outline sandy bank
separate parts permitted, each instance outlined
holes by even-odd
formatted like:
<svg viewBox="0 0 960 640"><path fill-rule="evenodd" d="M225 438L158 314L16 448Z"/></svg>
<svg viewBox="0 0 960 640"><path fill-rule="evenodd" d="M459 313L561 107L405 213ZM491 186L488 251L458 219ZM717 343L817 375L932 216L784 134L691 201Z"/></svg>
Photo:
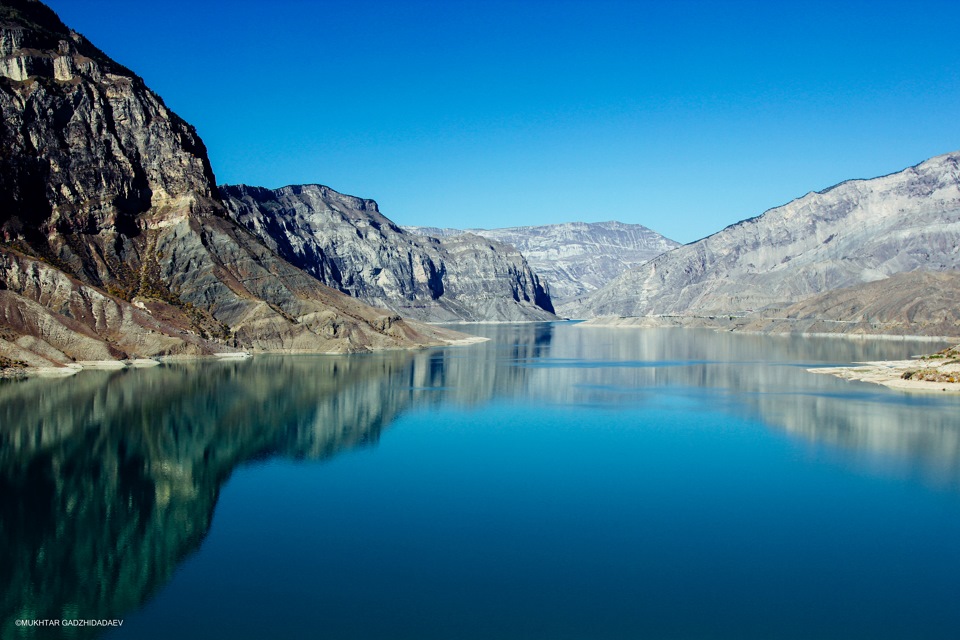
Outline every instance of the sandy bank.
<svg viewBox="0 0 960 640"><path fill-rule="evenodd" d="M960 393L960 352L955 348L949 348L938 353L912 360L867 362L845 367L814 368L807 370L814 373L830 374L844 379L874 383L897 389L914 391Z"/></svg>

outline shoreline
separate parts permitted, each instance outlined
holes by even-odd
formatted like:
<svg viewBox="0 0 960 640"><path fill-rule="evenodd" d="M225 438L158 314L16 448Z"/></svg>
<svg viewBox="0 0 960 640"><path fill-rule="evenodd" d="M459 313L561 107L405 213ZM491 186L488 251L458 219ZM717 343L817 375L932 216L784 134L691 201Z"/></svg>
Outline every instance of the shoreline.
<svg viewBox="0 0 960 640"><path fill-rule="evenodd" d="M770 331L738 328L735 322L725 321L716 316L631 316L623 317L609 316L578 321L578 327L586 327L624 329L703 329L747 335L759 335L775 337L798 337L899 340L954 343L960 343L960 336L887 333L845 332Z"/></svg>
<svg viewBox="0 0 960 640"><path fill-rule="evenodd" d="M885 386L892 389L920 392L960 393L960 382L940 382L925 380L904 379L904 374L918 369L919 360L908 360L906 361L881 361L857 363L848 366L815 368L806 369L810 373L831 375L845 380L871 383Z"/></svg>
<svg viewBox="0 0 960 640"><path fill-rule="evenodd" d="M865 362L847 366L812 368L806 370L812 373L832 375L846 380L859 381L882 385L894 389L910 391L960 393L960 347L950 347L935 354L928 355L909 360Z"/></svg>
<svg viewBox="0 0 960 640"><path fill-rule="evenodd" d="M410 351L424 349L467 346L491 340L481 336L468 336L463 338L443 340L444 344L428 345L421 345L404 349L382 349L374 351L349 352L285 351L269 351L253 353L247 351L223 352L200 355L170 355L118 360L94 360L69 362L59 366L13 366L0 370L0 380L20 380L30 378L66 378L86 370L103 370L116 371L135 368L149 368L168 363L214 361L237 361L250 359L257 355L331 355L340 356L388 351Z"/></svg>

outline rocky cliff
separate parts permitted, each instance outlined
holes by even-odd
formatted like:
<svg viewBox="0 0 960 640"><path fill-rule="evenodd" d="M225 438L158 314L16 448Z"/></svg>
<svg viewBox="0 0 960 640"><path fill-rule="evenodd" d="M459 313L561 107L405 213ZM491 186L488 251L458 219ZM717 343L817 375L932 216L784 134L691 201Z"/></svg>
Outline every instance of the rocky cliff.
<svg viewBox="0 0 960 640"><path fill-rule="evenodd" d="M895 174L868 180L851 180L821 192L811 193L757 217L736 224L702 240L676 249L624 274L585 300L578 309L579 316L712 315L739 314L771 306L782 308L819 293L873 281L913 270L940 271L960 269L960 152L939 156Z"/></svg>
<svg viewBox="0 0 960 640"><path fill-rule="evenodd" d="M290 186L275 190L239 185L219 188L231 217L285 259L322 282L369 304L389 309L404 316L427 321L519 321L555 319L550 295L522 255L512 246L470 234L444 239L421 237L403 230L379 212L376 202L339 193L321 185Z"/></svg>
<svg viewBox="0 0 960 640"><path fill-rule="evenodd" d="M394 314L375 310L326 287L283 260L226 216L203 144L193 128L175 114L134 73L116 63L80 35L66 27L50 9L34 0L4 0L0 14L0 290L5 290L0 305L6 318L0 356L22 360L23 350L54 363L79 357L62 346L74 335L104 343L82 350L82 357L106 351L117 357L216 351L224 348L262 350L345 351L442 343L447 336L434 328L406 323ZM102 320L105 307L113 309L109 317L126 317L125 342L115 340L117 320ZM31 320L14 324L9 319L28 307ZM56 339L36 326L58 323Z"/></svg>
<svg viewBox="0 0 960 640"><path fill-rule="evenodd" d="M409 231L421 235L445 238L471 233L516 247L548 285L556 310L562 315L575 308L576 300L601 287L622 273L677 247L679 244L641 225L610 221L597 223L575 222L549 225L492 229L471 229L465 230L430 227L403 227Z"/></svg>

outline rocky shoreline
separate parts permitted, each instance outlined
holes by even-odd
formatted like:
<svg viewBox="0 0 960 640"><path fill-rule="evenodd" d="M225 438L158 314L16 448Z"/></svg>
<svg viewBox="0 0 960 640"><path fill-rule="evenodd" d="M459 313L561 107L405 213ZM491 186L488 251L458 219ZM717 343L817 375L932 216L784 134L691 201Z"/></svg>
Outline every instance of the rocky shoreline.
<svg viewBox="0 0 960 640"><path fill-rule="evenodd" d="M70 362L60 366L32 366L23 362L0 358L0 379L22 379L32 377L45 377L49 378L68 377L85 370L118 370L130 368L148 368L171 362L223 360L243 360L252 358L254 354L245 351L215 353L207 355L177 355L117 360L94 360ZM488 341L489 338L478 336L445 339L443 344L413 347L397 350L410 350L438 346L445 347L470 345ZM261 353L273 355L348 355L341 351L321 352L304 350L306 351L267 351Z"/></svg>

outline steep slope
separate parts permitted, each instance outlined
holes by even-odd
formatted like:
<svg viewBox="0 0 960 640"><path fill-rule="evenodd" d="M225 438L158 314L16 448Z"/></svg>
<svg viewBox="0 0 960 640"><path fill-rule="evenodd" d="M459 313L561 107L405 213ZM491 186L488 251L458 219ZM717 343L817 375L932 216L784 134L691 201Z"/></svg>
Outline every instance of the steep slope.
<svg viewBox="0 0 960 640"><path fill-rule="evenodd" d="M638 316L667 314L690 315L737 314L770 306L783 307L819 293L872 281L912 270L942 271L960 269L960 152L939 156L895 174L869 180L848 181L821 192L811 193L790 203L731 226L707 238L675 250L621 276L585 300L578 310L580 316L603 315Z"/></svg>
<svg viewBox="0 0 960 640"><path fill-rule="evenodd" d="M404 231L380 213L375 201L345 195L320 185L290 186L275 190L239 185L219 188L231 217L284 258L326 284L372 305L388 308L410 318L432 321L511 321L555 319L551 298L522 255L510 246L472 235L443 240L418 236Z"/></svg>
<svg viewBox="0 0 960 640"><path fill-rule="evenodd" d="M422 235L444 238L471 233L516 247L549 286L554 305L561 314L571 302L597 289L629 269L640 265L659 255L676 248L679 244L641 225L611 221L596 223L576 222L537 226L464 230L429 227L403 227L408 231Z"/></svg>
<svg viewBox="0 0 960 640"><path fill-rule="evenodd" d="M765 318L755 318L742 327L747 330L777 333L791 332L914 335L960 337L960 271L939 272L913 271L895 275L886 279L822 293L790 306Z"/></svg>
<svg viewBox="0 0 960 640"><path fill-rule="evenodd" d="M139 308L68 276L60 270L11 250L4 250L0 259L0 318L0 357L32 367L58 366L74 361L97 361L128 358L132 354L142 356L182 354L187 355L207 355L229 349L188 332L189 319L180 314L162 314L163 308L151 302L155 315L145 303Z"/></svg>
<svg viewBox="0 0 960 640"><path fill-rule="evenodd" d="M342 351L435 344L446 337L435 328L409 325L395 315L374 310L324 286L281 259L226 217L205 149L195 130L173 113L136 75L107 57L82 36L68 29L49 8L33 0L5 0L0 7L0 258L0 289L9 290L47 310L34 312L65 316L64 331L82 334L75 321L107 341L86 292L109 297L121 316L152 315L159 323L146 328L147 320L126 324L127 346L110 345L117 358L223 349L214 343L255 350ZM20 286L32 270L42 270L48 280L62 274L77 290L83 314L41 286ZM72 356L53 344L44 344L34 354L50 353L53 363ZM6 323L7 340L24 336L24 327ZM182 344L182 331L205 341ZM149 334L157 331L175 340L155 341Z"/></svg>

